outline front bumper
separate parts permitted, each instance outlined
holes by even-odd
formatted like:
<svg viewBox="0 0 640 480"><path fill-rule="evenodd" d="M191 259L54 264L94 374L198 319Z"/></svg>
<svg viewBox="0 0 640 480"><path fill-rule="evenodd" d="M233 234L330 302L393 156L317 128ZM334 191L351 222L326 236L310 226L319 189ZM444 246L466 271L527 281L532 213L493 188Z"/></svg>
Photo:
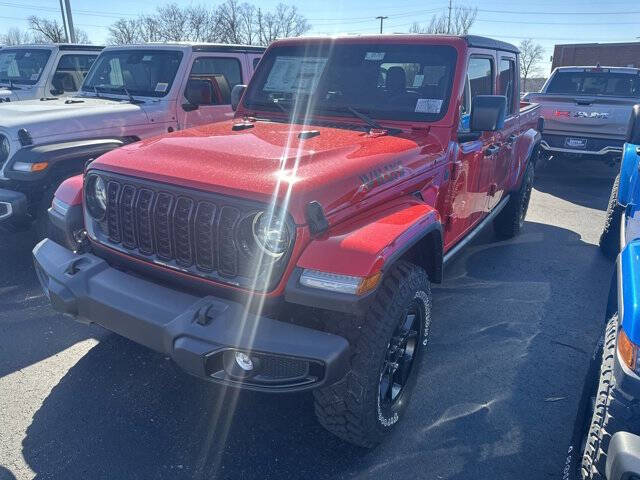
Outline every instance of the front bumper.
<svg viewBox="0 0 640 480"><path fill-rule="evenodd" d="M19 220L23 220L27 218L27 213L28 201L26 195L22 193L6 189L0 189L0 224L5 222Z"/></svg>
<svg viewBox="0 0 640 480"><path fill-rule="evenodd" d="M162 286L113 268L103 259L91 254L77 255L46 238L36 246L33 251L37 274L54 308L81 321L96 323L129 339L170 356L182 368L193 375L216 382L260 391L299 391L337 382L344 376L348 367L348 342L342 337L284 322L249 312L243 304L210 296L199 297ZM248 354L254 362L255 370L248 373L239 371L233 361L236 350Z"/></svg>

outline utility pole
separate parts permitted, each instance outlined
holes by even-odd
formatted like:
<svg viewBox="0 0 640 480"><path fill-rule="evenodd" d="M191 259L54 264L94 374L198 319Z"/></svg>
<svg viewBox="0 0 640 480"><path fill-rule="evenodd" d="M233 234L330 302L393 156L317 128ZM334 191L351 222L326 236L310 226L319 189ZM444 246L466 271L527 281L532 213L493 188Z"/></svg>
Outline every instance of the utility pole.
<svg viewBox="0 0 640 480"><path fill-rule="evenodd" d="M60 0L60 4L62 19L65 35L65 41L69 43L69 36L67 28L66 17L63 4L63 0Z"/></svg>
<svg viewBox="0 0 640 480"><path fill-rule="evenodd" d="M70 39L71 43L76 43L75 31L74 30L72 15L70 3L70 0L65 0L65 4L66 8L67 18L69 29Z"/></svg>
<svg viewBox="0 0 640 480"><path fill-rule="evenodd" d="M450 34L451 32L451 23L452 5L452 0L449 0L448 13L448 17L447 34Z"/></svg>
<svg viewBox="0 0 640 480"><path fill-rule="evenodd" d="M383 21L389 17L387 16L378 16L375 18L380 20L380 34L384 33L383 32Z"/></svg>

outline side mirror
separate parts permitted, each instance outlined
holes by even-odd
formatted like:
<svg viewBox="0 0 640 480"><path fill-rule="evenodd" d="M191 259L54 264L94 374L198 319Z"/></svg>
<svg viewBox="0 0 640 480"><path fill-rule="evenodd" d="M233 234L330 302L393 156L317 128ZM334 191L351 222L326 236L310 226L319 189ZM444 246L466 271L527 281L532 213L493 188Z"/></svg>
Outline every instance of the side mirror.
<svg viewBox="0 0 640 480"><path fill-rule="evenodd" d="M632 480L640 477L640 437L627 432L618 432L613 435L610 441L607 453L607 458L605 470L607 480Z"/></svg>
<svg viewBox="0 0 640 480"><path fill-rule="evenodd" d="M246 85L239 84L234 86L231 92L231 106L232 110L236 111L239 104L246 89Z"/></svg>
<svg viewBox="0 0 640 480"><path fill-rule="evenodd" d="M50 91L51 94L55 96L58 96L64 94L64 91L60 89L52 88Z"/></svg>
<svg viewBox="0 0 640 480"><path fill-rule="evenodd" d="M496 131L503 128L506 114L507 99L506 96L492 95L478 95L472 99L470 122L470 131L475 132Z"/></svg>

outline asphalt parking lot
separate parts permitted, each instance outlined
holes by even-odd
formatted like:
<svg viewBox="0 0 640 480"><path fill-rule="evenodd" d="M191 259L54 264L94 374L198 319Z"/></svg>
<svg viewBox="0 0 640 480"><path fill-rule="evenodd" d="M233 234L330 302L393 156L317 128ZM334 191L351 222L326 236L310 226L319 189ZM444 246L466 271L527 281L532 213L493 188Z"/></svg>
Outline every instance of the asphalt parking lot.
<svg viewBox="0 0 640 480"><path fill-rule="evenodd" d="M341 442L315 423L311 395L270 396L222 389L185 375L165 357L101 329L77 324L54 313L41 293L31 263L32 236L0 237L0 480L27 479L183 479L411 478L432 479L559 479L590 354L601 331L612 265L599 254L597 243L615 169L594 163L560 162L539 171L524 232L511 242L494 242L492 232L486 232L447 268L445 283L434 289L434 318L430 342L407 417L386 444L369 452Z"/></svg>

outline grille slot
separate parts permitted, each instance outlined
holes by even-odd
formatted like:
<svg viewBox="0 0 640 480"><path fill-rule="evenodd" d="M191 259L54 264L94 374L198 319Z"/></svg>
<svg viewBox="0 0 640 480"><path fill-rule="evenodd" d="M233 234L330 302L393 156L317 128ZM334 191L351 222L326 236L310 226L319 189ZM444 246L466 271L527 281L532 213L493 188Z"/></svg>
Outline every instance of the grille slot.
<svg viewBox="0 0 640 480"><path fill-rule="evenodd" d="M107 183L107 227L109 239L114 242L118 243L121 241L120 226L120 209L118 208L119 196L121 187L117 182L111 181Z"/></svg>
<svg viewBox="0 0 640 480"><path fill-rule="evenodd" d="M193 265L193 258L191 238L191 226L194 207L193 206L194 202L190 199L185 197L179 197L176 204L173 216L173 224L175 251L175 256L176 260L180 265L188 267Z"/></svg>
<svg viewBox="0 0 640 480"><path fill-rule="evenodd" d="M162 192L157 195L154 211L155 234L156 244L156 252L159 257L166 260L171 260L173 257L172 252L171 229L172 217L171 213L174 200L173 196L167 193Z"/></svg>
<svg viewBox="0 0 640 480"><path fill-rule="evenodd" d="M120 202L121 212L122 245L130 249L136 248L137 245L135 231L135 197L136 191L134 187L130 185L125 185L122 189L122 194Z"/></svg>
<svg viewBox="0 0 640 480"><path fill-rule="evenodd" d="M218 232L219 256L219 271L221 275L230 276L236 276L238 273L238 253L233 236L235 224L240 219L240 212L234 207L225 206L221 209Z"/></svg>
<svg viewBox="0 0 640 480"><path fill-rule="evenodd" d="M216 258L217 256L214 244L216 237L216 230L215 217L217 209L214 204L207 202L200 202L197 208L194 225L194 233L196 264L199 269L206 271L212 271L216 269L217 265Z"/></svg>
<svg viewBox="0 0 640 480"><path fill-rule="evenodd" d="M153 254L154 250L152 216L152 209L154 197L154 193L150 190L146 189L141 189L138 194L136 205L137 224L138 236L138 247L140 252L147 255Z"/></svg>

